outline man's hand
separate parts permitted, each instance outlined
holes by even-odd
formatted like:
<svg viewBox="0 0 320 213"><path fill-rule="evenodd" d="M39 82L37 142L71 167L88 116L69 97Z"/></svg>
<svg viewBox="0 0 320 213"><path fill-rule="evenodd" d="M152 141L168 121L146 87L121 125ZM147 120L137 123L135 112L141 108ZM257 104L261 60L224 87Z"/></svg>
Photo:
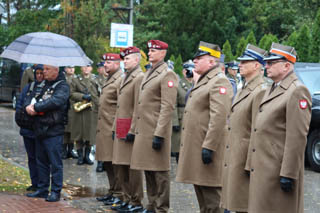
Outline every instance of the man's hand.
<svg viewBox="0 0 320 213"><path fill-rule="evenodd" d="M213 151L205 148L203 148L202 151L202 160L204 164L210 164L212 161L213 155Z"/></svg>
<svg viewBox="0 0 320 213"><path fill-rule="evenodd" d="M91 100L91 95L90 94L87 94L83 95L82 99L87 101L90 102Z"/></svg>
<svg viewBox="0 0 320 213"><path fill-rule="evenodd" d="M38 115L37 114L37 113L34 108L34 104L31 104L27 106L26 109L27 113L32 116Z"/></svg>
<svg viewBox="0 0 320 213"><path fill-rule="evenodd" d="M154 135L152 147L154 150L160 150L163 142L164 140L164 138L163 137L155 136Z"/></svg>
<svg viewBox="0 0 320 213"><path fill-rule="evenodd" d="M134 142L135 136L134 134L129 133L126 135L125 142Z"/></svg>
<svg viewBox="0 0 320 213"><path fill-rule="evenodd" d="M284 177L280 177L280 183L281 189L285 192L289 192L293 190L293 184L294 180L290 178Z"/></svg>

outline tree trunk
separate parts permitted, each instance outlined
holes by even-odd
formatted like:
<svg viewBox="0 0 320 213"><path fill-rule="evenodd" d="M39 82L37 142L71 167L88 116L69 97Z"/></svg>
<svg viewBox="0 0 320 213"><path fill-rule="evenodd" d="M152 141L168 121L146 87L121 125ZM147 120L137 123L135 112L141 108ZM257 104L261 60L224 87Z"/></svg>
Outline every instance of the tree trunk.
<svg viewBox="0 0 320 213"><path fill-rule="evenodd" d="M10 0L6 0L6 4L7 16L7 23L9 26L11 21L10 6Z"/></svg>

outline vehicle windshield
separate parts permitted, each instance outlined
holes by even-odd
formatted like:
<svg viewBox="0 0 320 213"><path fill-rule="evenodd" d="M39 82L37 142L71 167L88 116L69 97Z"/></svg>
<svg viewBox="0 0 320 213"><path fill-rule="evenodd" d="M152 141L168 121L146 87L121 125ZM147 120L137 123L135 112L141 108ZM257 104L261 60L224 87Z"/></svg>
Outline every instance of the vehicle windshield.
<svg viewBox="0 0 320 213"><path fill-rule="evenodd" d="M295 68L295 72L300 80L309 90L311 94L312 95L313 95L320 92L320 65L319 63L318 66L314 66L310 67L311 66L297 67Z"/></svg>

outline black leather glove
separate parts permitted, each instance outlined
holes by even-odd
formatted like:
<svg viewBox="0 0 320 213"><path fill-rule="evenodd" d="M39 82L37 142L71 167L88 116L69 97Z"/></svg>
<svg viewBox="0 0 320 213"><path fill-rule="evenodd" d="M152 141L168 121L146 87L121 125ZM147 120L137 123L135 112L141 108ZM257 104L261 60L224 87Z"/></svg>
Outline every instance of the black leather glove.
<svg viewBox="0 0 320 213"><path fill-rule="evenodd" d="M164 138L158 136L154 136L153 141L152 148L156 150L160 150L163 142L164 140Z"/></svg>
<svg viewBox="0 0 320 213"><path fill-rule="evenodd" d="M134 134L128 133L126 136L125 141L128 142L134 142L135 136Z"/></svg>
<svg viewBox="0 0 320 213"><path fill-rule="evenodd" d="M90 102L91 100L91 95L89 94L84 94L82 97L82 99L87 101Z"/></svg>
<svg viewBox="0 0 320 213"><path fill-rule="evenodd" d="M172 128L174 132L179 132L180 130L180 126L173 126L173 128Z"/></svg>
<svg viewBox="0 0 320 213"><path fill-rule="evenodd" d="M284 177L280 177L280 183L281 189L285 192L289 192L293 190L293 184L294 180L290 178Z"/></svg>
<svg viewBox="0 0 320 213"><path fill-rule="evenodd" d="M112 131L112 140L115 140L115 133L116 132Z"/></svg>
<svg viewBox="0 0 320 213"><path fill-rule="evenodd" d="M210 164L212 161L213 155L213 151L205 148L203 148L202 151L202 160L204 164Z"/></svg>

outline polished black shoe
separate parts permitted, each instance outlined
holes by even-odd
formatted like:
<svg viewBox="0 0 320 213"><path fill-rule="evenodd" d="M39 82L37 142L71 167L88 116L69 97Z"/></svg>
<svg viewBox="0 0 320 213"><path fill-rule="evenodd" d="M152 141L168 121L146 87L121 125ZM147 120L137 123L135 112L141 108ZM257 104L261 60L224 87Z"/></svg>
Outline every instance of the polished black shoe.
<svg viewBox="0 0 320 213"><path fill-rule="evenodd" d="M143 211L143 207L141 206L132 206L132 204L130 208L127 208L129 209L125 212L142 212ZM154 211L149 211L152 212Z"/></svg>
<svg viewBox="0 0 320 213"><path fill-rule="evenodd" d="M112 195L105 195L107 196L97 197L96 199L97 201L101 201L101 202L109 200L111 197L112 199Z"/></svg>
<svg viewBox="0 0 320 213"><path fill-rule="evenodd" d="M89 158L91 149L90 147L86 147L85 150L84 162L89 165L93 165L94 163L90 158L90 156Z"/></svg>
<svg viewBox="0 0 320 213"><path fill-rule="evenodd" d="M78 156L77 166L78 165L83 165L84 164L83 149L79 149L77 150Z"/></svg>
<svg viewBox="0 0 320 213"><path fill-rule="evenodd" d="M144 213L155 213L155 211L145 209L141 212Z"/></svg>
<svg viewBox="0 0 320 213"><path fill-rule="evenodd" d="M68 147L67 157L70 158L77 159L78 157L77 153L73 150L74 146L74 144L69 144L67 145Z"/></svg>
<svg viewBox="0 0 320 213"><path fill-rule="evenodd" d="M98 161L97 164L96 172L103 172L103 162L102 161Z"/></svg>
<svg viewBox="0 0 320 213"><path fill-rule="evenodd" d="M28 187L27 186L26 191L37 191L37 187L33 185L32 185Z"/></svg>
<svg viewBox="0 0 320 213"><path fill-rule="evenodd" d="M128 203L124 202L122 202L118 204L113 204L111 208L112 210L117 211L123 208L127 208L125 207L128 206Z"/></svg>
<svg viewBox="0 0 320 213"><path fill-rule="evenodd" d="M49 196L45 199L47 202L56 202L60 200L60 193L51 192Z"/></svg>
<svg viewBox="0 0 320 213"><path fill-rule="evenodd" d="M34 191L36 192L26 194L27 197L38 198L47 198L48 196L48 192L38 191Z"/></svg>
<svg viewBox="0 0 320 213"><path fill-rule="evenodd" d="M120 204L122 202L119 198L115 197L112 198L112 199L105 201L104 202L105 205L107 205Z"/></svg>

